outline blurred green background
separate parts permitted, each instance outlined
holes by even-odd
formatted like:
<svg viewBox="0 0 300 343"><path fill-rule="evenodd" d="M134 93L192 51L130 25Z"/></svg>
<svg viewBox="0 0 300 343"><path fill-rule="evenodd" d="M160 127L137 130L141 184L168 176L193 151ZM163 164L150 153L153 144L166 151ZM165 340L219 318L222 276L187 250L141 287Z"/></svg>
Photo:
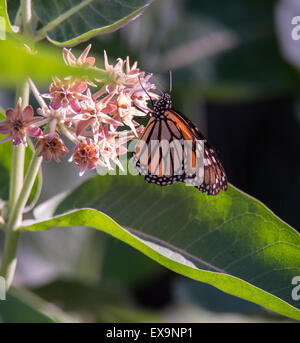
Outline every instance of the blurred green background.
<svg viewBox="0 0 300 343"><path fill-rule="evenodd" d="M215 0L166 0L155 2L138 18L117 32L92 39L92 52L101 57L105 48L112 63L116 58L130 56L131 62L137 60L141 69L152 73L163 91L169 91L169 79L168 70L172 70L173 80L172 97L174 106L195 122L219 153L231 183L265 203L268 207L294 227L299 227L300 217L297 198L300 187L300 164L299 160L300 134L299 92L300 42L292 39L292 18L300 13L300 3L296 0L229 0L222 2ZM277 322L290 320L265 310L256 305L223 293L213 287L185 278L166 269L125 244L100 232L74 228L61 230L55 229L48 232L23 234L19 250L19 262L16 277L16 284L32 291L12 290L8 302L0 302L0 321L47 321L51 318L60 321L130 322L142 321L187 322ZM79 183L94 173L79 178L77 169L65 160L62 164L44 164L44 186L41 202ZM2 90L0 94L1 107L13 106L14 94ZM30 307L32 303L38 304L42 314L38 314ZM88 43L83 43L74 50L82 50Z"/></svg>

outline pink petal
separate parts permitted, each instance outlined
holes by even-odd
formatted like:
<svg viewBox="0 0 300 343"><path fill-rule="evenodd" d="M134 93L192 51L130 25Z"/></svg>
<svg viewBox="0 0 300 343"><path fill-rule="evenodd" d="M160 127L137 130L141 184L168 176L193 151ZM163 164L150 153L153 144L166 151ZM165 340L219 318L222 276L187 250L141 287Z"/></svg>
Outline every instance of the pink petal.
<svg viewBox="0 0 300 343"><path fill-rule="evenodd" d="M92 44L89 44L82 53L79 58L79 60L84 61L86 58L92 46Z"/></svg>
<svg viewBox="0 0 300 343"><path fill-rule="evenodd" d="M31 125L26 128L27 135L28 134L30 136L37 137L42 136L42 131L39 127L32 125Z"/></svg>
<svg viewBox="0 0 300 343"><path fill-rule="evenodd" d="M54 159L55 159L57 163L61 163L61 159L60 161L59 156L61 154L57 153L54 153Z"/></svg>
<svg viewBox="0 0 300 343"><path fill-rule="evenodd" d="M17 146L22 143L22 140L18 137L14 138L12 138L12 142L14 146Z"/></svg>
<svg viewBox="0 0 300 343"><path fill-rule="evenodd" d="M49 125L50 129L50 133L46 135L46 137L45 138L49 141L47 142L51 142L55 135L56 128L57 122L57 121L58 120L54 119L50 121Z"/></svg>
<svg viewBox="0 0 300 343"><path fill-rule="evenodd" d="M93 119L88 119L90 120L83 120L78 122L76 128L76 135L79 136L83 130L84 130L92 123Z"/></svg>
<svg viewBox="0 0 300 343"><path fill-rule="evenodd" d="M0 133L3 134L8 134L10 130L10 128L8 124L7 123L3 123L1 124L0 122Z"/></svg>
<svg viewBox="0 0 300 343"><path fill-rule="evenodd" d="M117 110L118 108L115 104L109 103L108 103L106 107L101 110L102 113L107 114L111 113Z"/></svg>
<svg viewBox="0 0 300 343"><path fill-rule="evenodd" d="M85 82L81 82L81 83L73 88L72 86L72 90L80 93L86 92L85 91L87 88L87 83Z"/></svg>
<svg viewBox="0 0 300 343"><path fill-rule="evenodd" d="M15 110L11 108L10 108L6 110L6 117L10 120L14 120L17 116L17 114Z"/></svg>
<svg viewBox="0 0 300 343"><path fill-rule="evenodd" d="M57 98L53 100L50 102L50 107L55 110L59 109L61 106L61 100L63 99L59 98Z"/></svg>
<svg viewBox="0 0 300 343"><path fill-rule="evenodd" d="M91 170L96 168L97 163L95 162L89 162L88 166L88 170L89 168Z"/></svg>
<svg viewBox="0 0 300 343"><path fill-rule="evenodd" d="M50 162L51 161L52 155L50 151L46 150L47 151L43 151L42 155L44 159L46 162Z"/></svg>
<svg viewBox="0 0 300 343"><path fill-rule="evenodd" d="M77 100L74 100L69 103L69 104L71 108L74 112L79 113L81 111L81 107L78 102Z"/></svg>
<svg viewBox="0 0 300 343"><path fill-rule="evenodd" d="M65 48L63 50L63 56L64 60L67 65L69 64L70 65L74 64L76 62L76 58L75 57L71 52L71 51Z"/></svg>
<svg viewBox="0 0 300 343"><path fill-rule="evenodd" d="M31 105L29 105L25 107L23 111L23 119L26 120L31 120L34 114L34 113L33 109Z"/></svg>
<svg viewBox="0 0 300 343"><path fill-rule="evenodd" d="M95 63L95 58L93 57L89 57L87 58L86 59L86 63L87 63L91 66L93 66Z"/></svg>

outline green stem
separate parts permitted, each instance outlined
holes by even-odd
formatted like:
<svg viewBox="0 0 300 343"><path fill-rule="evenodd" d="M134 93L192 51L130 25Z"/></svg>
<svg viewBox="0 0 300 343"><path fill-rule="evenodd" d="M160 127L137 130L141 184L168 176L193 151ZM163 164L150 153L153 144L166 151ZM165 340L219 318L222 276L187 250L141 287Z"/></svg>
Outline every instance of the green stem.
<svg viewBox="0 0 300 343"><path fill-rule="evenodd" d="M31 0L21 0L21 7L22 19L23 31L26 36L32 36L32 29L31 25L32 21L32 4Z"/></svg>
<svg viewBox="0 0 300 343"><path fill-rule="evenodd" d="M25 149L24 145L20 144L19 146L13 146L10 183L9 202L9 212L8 223L6 227L6 234L0 270L0 275L4 277L6 281L6 287L9 288L13 280L17 260L16 255L19 233L17 229L22 222L22 217L26 203L28 199L35 179L41 164L41 158L37 156L37 152L33 155L25 180L25 184L23 184L24 171ZM25 35L32 38L32 7L31 9L32 1L30 0L21 0L22 27ZM29 104L29 84L26 80L21 86L17 88L16 97L16 103L21 96L23 108Z"/></svg>
<svg viewBox="0 0 300 343"><path fill-rule="evenodd" d="M19 232L15 232L10 230L11 231L7 231L6 235L4 248L1 266L0 273L0 275L4 277L6 282L6 289L8 290L12 283L15 272L17 261L16 254L17 246L19 238Z"/></svg>
<svg viewBox="0 0 300 343"><path fill-rule="evenodd" d="M13 146L12 157L12 162L10 184L9 213L14 208L21 190L23 183L24 164L25 148L23 144L18 145L20 146ZM16 251L19 237L19 233L14 232L8 225L6 229L6 234L3 255L1 264L0 275L4 276L6 280L7 290L12 282L17 260L16 259ZM22 217L22 213L17 218L20 224L21 223Z"/></svg>
<svg viewBox="0 0 300 343"><path fill-rule="evenodd" d="M23 213L27 213L31 211L35 206L37 203L39 199L41 194L43 181L43 177L42 168L40 168L38 172L37 181L38 181L37 188L37 189L34 196L30 204L25 207ZM27 136L27 142L29 146L33 153L34 155L35 151L35 148L33 143L29 136L28 138Z"/></svg>
<svg viewBox="0 0 300 343"><path fill-rule="evenodd" d="M9 205L9 213L12 210L16 202L20 192L23 185L24 170L25 150L25 145L21 144L17 146L13 146L12 151L11 173L10 182ZM22 106L23 108L27 106L29 102L29 85L26 81L17 88L15 102L17 103L20 96L22 99Z"/></svg>
<svg viewBox="0 0 300 343"><path fill-rule="evenodd" d="M35 180L41 166L42 158L38 156L39 152L40 151L36 151L31 160L30 164L28 168L22 189L14 208L13 207L12 213L9 220L8 225L13 231L16 231L19 225L19 217L23 212L29 197Z"/></svg>
<svg viewBox="0 0 300 343"><path fill-rule="evenodd" d="M20 144L19 146L13 146L12 151L11 173L10 178L9 205L9 221L21 191L23 184L24 171L25 149L24 145ZM0 275L5 277L7 286L8 289L12 281L15 270L16 264L16 251L18 242L19 234L14 231L10 226L6 226L6 234L3 254L2 257L0 272ZM16 104L20 96L22 99L22 104L24 108L29 102L29 86L27 82L25 82L17 88L16 95ZM22 220L22 213L20 213L17 219L19 225Z"/></svg>
<svg viewBox="0 0 300 343"><path fill-rule="evenodd" d="M25 145L21 144L17 146L13 146L12 151L12 158L10 183L9 206L9 213L13 209L15 205L22 187L23 185L24 168L25 150Z"/></svg>
<svg viewBox="0 0 300 343"><path fill-rule="evenodd" d="M6 237L1 267L0 271L0 275L6 279L7 289L9 288L12 282L16 264L16 250L18 241L19 233L17 230L20 224L21 224L22 214L29 197L35 180L41 165L42 157L38 156L39 151L36 151L32 158L28 169L26 175L23 186L15 205L11 211L7 227Z"/></svg>

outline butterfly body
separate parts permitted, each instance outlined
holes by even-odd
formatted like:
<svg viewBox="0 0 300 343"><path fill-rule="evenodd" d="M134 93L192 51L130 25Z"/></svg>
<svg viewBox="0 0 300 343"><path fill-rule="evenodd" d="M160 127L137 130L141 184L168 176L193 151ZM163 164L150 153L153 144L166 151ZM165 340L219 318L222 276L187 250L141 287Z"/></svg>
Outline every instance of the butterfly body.
<svg viewBox="0 0 300 343"><path fill-rule="evenodd" d="M192 185L201 191L211 195L216 195L222 190L227 190L227 178L224 170L213 148L208 144L207 140L192 122L181 113L172 107L171 99L169 93L164 93L155 103L152 111L149 112L150 119L147 124L144 131L140 136L133 157L133 161L140 174L145 175L145 181L149 183L165 186L171 185L176 182L184 182ZM166 146L171 146L164 149L164 141ZM202 160L198 158L202 155Z"/></svg>

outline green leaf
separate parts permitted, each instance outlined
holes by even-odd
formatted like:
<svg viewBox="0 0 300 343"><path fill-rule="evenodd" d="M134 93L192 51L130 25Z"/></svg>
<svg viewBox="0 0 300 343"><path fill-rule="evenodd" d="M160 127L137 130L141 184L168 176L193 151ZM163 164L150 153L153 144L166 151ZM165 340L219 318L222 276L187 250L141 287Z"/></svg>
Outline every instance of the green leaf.
<svg viewBox="0 0 300 343"><path fill-rule="evenodd" d="M42 231L55 226L75 226L82 225L101 230L125 242L171 270L196 280L208 283L228 293L256 303L271 310L295 319L300 319L300 302L292 299L292 278L300 273L300 235L293 229L277 217L260 202L231 186L228 190L215 197L208 196L191 187L179 184L164 188L146 184L141 176L98 176L88 180L67 196L56 209L55 218L43 219L25 225L21 230ZM45 205L51 207L49 202Z"/></svg>
<svg viewBox="0 0 300 343"><path fill-rule="evenodd" d="M11 25L10 20L8 15L7 6L7 1L5 0L0 0L0 18L3 18L5 25L5 31L11 33L15 32L14 31L12 26ZM0 30L2 30L2 27L0 27Z"/></svg>
<svg viewBox="0 0 300 343"><path fill-rule="evenodd" d="M27 42L23 42L14 40L8 37L5 41L0 41L0 48L2 53L0 55L0 65L6 67L1 69L0 85L11 86L15 87L16 84L21 82L28 77L31 77L34 81L39 83L39 86L44 85L49 85L51 81L51 77L54 75L61 78L71 75L75 77L85 76L102 79L105 75L99 71L83 68L76 68L68 66L64 63L61 50L41 44L35 47L36 54L29 54L22 44Z"/></svg>
<svg viewBox="0 0 300 343"><path fill-rule="evenodd" d="M76 45L97 35L113 32L120 28L130 21L135 19L154 0L81 0L63 1L55 0L49 1L33 0L33 8L40 21L44 26L39 33L47 33L47 39L53 43L60 46L71 46Z"/></svg>
<svg viewBox="0 0 300 343"><path fill-rule="evenodd" d="M12 287L6 296L6 300L0 300L0 322L5 323L42 323L65 322L72 322L74 321L71 317L66 315L54 306L46 302L37 296L26 290L20 288L16 288Z"/></svg>

